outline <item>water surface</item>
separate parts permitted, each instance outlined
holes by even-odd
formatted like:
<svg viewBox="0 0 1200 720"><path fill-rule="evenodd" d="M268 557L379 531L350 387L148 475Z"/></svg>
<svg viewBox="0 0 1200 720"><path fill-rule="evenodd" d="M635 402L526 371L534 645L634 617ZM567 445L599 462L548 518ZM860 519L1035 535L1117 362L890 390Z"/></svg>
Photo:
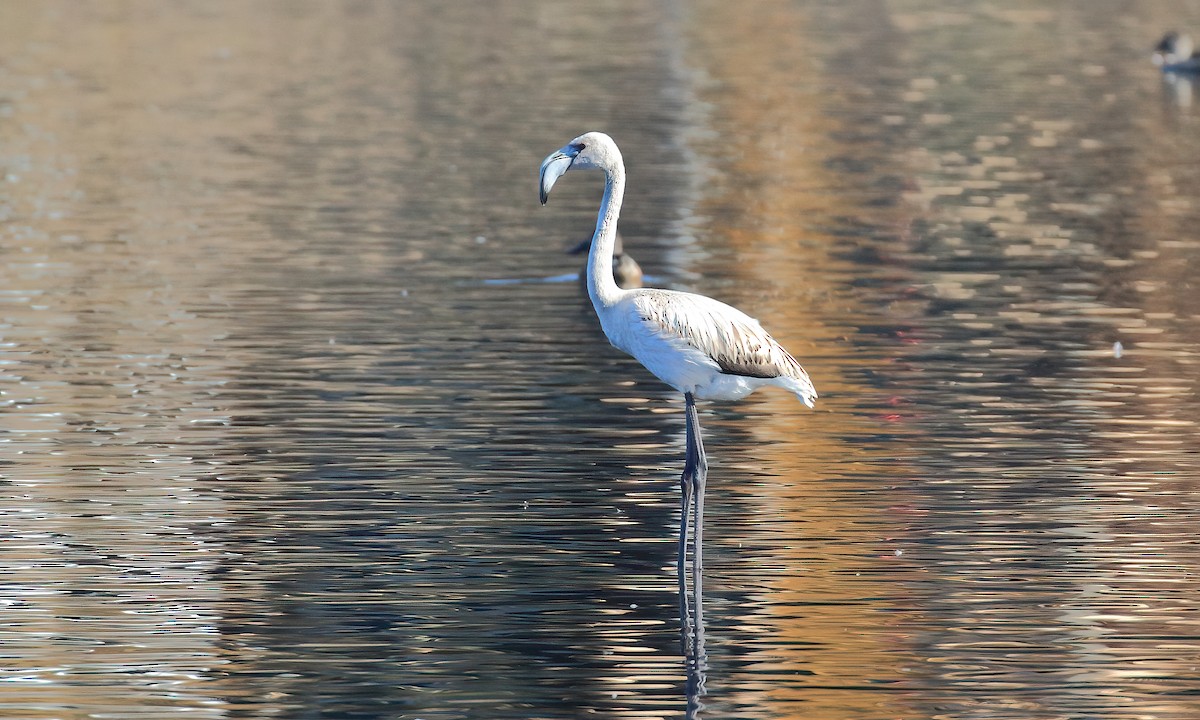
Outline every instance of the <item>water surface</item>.
<svg viewBox="0 0 1200 720"><path fill-rule="evenodd" d="M17 718L669 718L686 712L673 563L684 428L679 397L606 344L574 279L580 259L562 254L590 232L601 185L594 175L564 177L547 209L536 206L536 164L579 132L604 128L621 143L631 176L622 228L629 251L664 285L716 295L756 315L809 369L823 397L813 412L782 392L702 408L710 457L705 600L710 668L699 716L718 718L1195 718L1200 711L1197 563L1200 317L1194 311L1200 176L1190 81L1160 77L1147 52L1165 28L1200 28L1200 8L1167 3L770 2L745 7L716 3L405 3L29 4L10 7L0 28L0 328L2 644L0 715Z"/></svg>

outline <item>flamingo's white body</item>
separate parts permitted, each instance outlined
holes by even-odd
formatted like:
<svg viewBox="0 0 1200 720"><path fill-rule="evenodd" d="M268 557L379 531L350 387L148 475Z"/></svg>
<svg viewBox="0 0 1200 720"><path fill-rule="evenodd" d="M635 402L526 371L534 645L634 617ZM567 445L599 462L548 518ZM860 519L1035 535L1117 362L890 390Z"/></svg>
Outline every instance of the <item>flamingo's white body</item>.
<svg viewBox="0 0 1200 720"><path fill-rule="evenodd" d="M650 372L685 395L687 448L682 484L682 505L678 562L681 619L685 624L685 649L699 671L703 665L703 625L701 615L703 498L707 466L694 399L738 399L764 385L775 385L793 392L810 408L818 395L804 368L752 318L725 303L697 294L649 288L621 289L613 279L613 260L618 221L625 185L625 167L616 143L604 133L592 132L579 136L544 160L540 170L540 199L543 205L557 179L571 169L599 169L607 180L588 259L587 290L608 341L641 362ZM688 532L688 517L694 499L693 587L697 599L694 626L688 609L684 569Z"/></svg>
<svg viewBox="0 0 1200 720"><path fill-rule="evenodd" d="M805 404L812 406L816 393L806 373L796 360L764 331L756 320L728 305L701 295L655 289L628 293L613 306L596 305L602 328L613 345L636 358L653 374L676 389L700 399L739 399L765 384L779 385L795 393Z"/></svg>
<svg viewBox="0 0 1200 720"><path fill-rule="evenodd" d="M613 279L612 266L617 223L625 186L625 171L619 149L609 136L594 131L581 136L547 158L541 166L541 199L544 204L557 178L573 167L601 169L606 177L606 187L588 260L587 277L589 295L609 342L638 360L653 374L682 393L702 399L739 399L762 385L777 385L793 392L810 408L818 395L801 365L751 317L729 305L701 295L652 288L620 289Z"/></svg>

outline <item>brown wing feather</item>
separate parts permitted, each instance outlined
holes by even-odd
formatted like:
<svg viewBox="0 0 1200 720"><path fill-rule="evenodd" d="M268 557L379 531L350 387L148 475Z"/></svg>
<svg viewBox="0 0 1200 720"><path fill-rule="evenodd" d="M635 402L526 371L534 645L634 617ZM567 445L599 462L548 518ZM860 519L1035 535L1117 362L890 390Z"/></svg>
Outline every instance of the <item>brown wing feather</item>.
<svg viewBox="0 0 1200 720"><path fill-rule="evenodd" d="M728 348L723 352L719 352L713 357L723 373L728 374L760 378L773 378L783 374L779 365L779 352L788 357L787 353L763 331L754 334L744 333L744 328L737 324L731 324L729 328L731 336Z"/></svg>
<svg viewBox="0 0 1200 720"><path fill-rule="evenodd" d="M707 297L684 293L656 290L645 293L646 301L637 303L643 320L652 325L660 332L675 337L709 356L717 365L722 373L767 379L782 376L806 377L806 373L797 361L754 320L737 309Z"/></svg>

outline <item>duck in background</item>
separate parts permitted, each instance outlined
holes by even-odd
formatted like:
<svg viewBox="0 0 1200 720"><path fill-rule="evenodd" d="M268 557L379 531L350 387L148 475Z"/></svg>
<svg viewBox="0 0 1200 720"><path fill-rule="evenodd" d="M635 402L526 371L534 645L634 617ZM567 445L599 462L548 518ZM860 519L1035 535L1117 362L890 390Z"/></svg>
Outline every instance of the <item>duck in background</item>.
<svg viewBox="0 0 1200 720"><path fill-rule="evenodd" d="M1152 58L1153 62L1165 72L1180 73L1200 73L1200 53L1194 50L1193 42L1189 35L1171 31L1165 34L1155 48Z"/></svg>
<svg viewBox="0 0 1200 720"><path fill-rule="evenodd" d="M616 235L614 246L613 271L615 283L622 289L636 289L643 287L643 272L639 264L630 255L623 253L623 241L619 231ZM592 239L588 238L569 250L569 254L578 254L588 252L591 246ZM586 283L587 272L585 268L580 277Z"/></svg>

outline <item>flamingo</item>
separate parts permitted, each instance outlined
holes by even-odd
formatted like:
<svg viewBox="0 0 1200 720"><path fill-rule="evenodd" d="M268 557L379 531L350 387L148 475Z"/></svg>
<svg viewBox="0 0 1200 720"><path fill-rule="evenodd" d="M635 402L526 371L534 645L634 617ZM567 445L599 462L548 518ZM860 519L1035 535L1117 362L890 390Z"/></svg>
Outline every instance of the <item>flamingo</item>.
<svg viewBox="0 0 1200 720"><path fill-rule="evenodd" d="M702 648L701 598L703 501L708 466L695 403L696 399L732 400L742 398L763 385L774 385L792 392L807 406L812 407L818 395L805 369L755 319L724 303L699 294L651 288L621 289L613 279L613 260L618 218L625 188L626 174L622 156L614 140L602 132L587 132L546 157L540 168L539 197L544 206L557 179L572 169L594 169L604 172L605 187L587 263L587 290L603 331L613 346L634 357L657 378L685 395L686 449L681 484L682 497L678 563L681 621L690 624L686 593L685 564L690 510L694 509L693 587L697 600L695 647Z"/></svg>
<svg viewBox="0 0 1200 720"><path fill-rule="evenodd" d="M641 288L643 284L643 271L634 258L624 252L623 240L619 232L615 236L613 267L614 280L621 289ZM588 251L593 243L590 236L567 252L573 255ZM580 275L586 292L586 266L585 271Z"/></svg>

